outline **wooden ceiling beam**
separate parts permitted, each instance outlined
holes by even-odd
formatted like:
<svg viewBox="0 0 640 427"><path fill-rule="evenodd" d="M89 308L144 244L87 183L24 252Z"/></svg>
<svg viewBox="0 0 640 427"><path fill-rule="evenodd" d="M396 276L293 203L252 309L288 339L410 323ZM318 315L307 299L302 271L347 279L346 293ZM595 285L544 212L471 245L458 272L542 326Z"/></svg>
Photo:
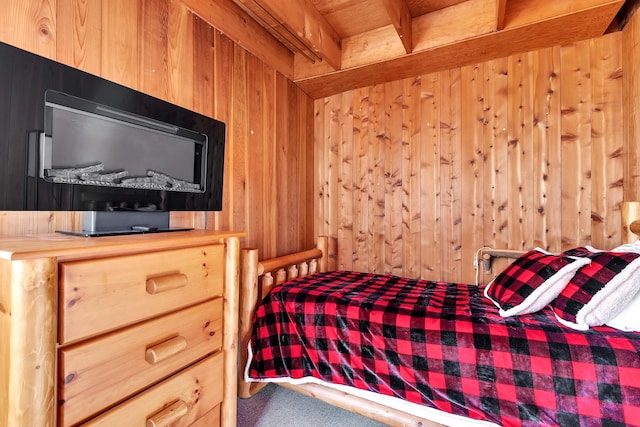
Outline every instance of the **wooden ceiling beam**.
<svg viewBox="0 0 640 427"><path fill-rule="evenodd" d="M529 12L529 17L538 17L538 21L527 21L521 16L512 16L511 5L506 14L506 25L504 30L491 32L480 36L450 41L419 50L418 46L419 42L414 42L415 47L413 53L374 63L370 63L320 75L300 76L300 61L296 61L296 77L293 81L311 97L316 99L354 89L396 80L473 64L497 58L600 36L604 33L625 0L600 1L600 5L595 5L596 0L585 0L573 1L570 9L559 15L551 16L544 8L548 7L548 3L537 0L519 0L517 13ZM573 7L578 3L586 8L577 10ZM414 37L418 34L414 29Z"/></svg>
<svg viewBox="0 0 640 427"><path fill-rule="evenodd" d="M616 11L612 17L610 13L607 13L610 23L625 2L624 0L581 0L559 1L519 0L510 2L508 7L505 12L505 29L530 25L545 20L552 20L557 19L562 20L564 16L585 12L589 16L593 16L600 10L611 10L612 7ZM569 32L577 31L580 29L569 28L564 29ZM590 25L586 22L579 26Z"/></svg>
<svg viewBox="0 0 640 427"><path fill-rule="evenodd" d="M261 13L266 13L279 25L279 29L271 25L274 30L289 32L281 35L289 40L291 35L313 53L317 58L329 64L333 69L337 70L341 69L342 51L339 37L332 27L309 0L300 0L291 2L279 0L236 0L252 10L261 9Z"/></svg>
<svg viewBox="0 0 640 427"><path fill-rule="evenodd" d="M406 53L412 53L412 18L410 10L405 0L382 0L393 25L404 47Z"/></svg>
<svg viewBox="0 0 640 427"><path fill-rule="evenodd" d="M292 52L298 52L308 60L314 63L320 59L315 53L304 44L301 41L298 37L287 29L272 16L270 12L265 10L264 8L253 1L241 0L235 2L253 18L264 27L277 39L288 48Z"/></svg>
<svg viewBox="0 0 640 427"><path fill-rule="evenodd" d="M488 34L495 31L496 7L495 0L467 0L467 1L414 18L414 51L419 51L454 42Z"/></svg>
<svg viewBox="0 0 640 427"><path fill-rule="evenodd" d="M196 15L223 33L228 37L263 61L269 64L285 76L292 79L294 75L294 54L257 22L231 0L204 1L200 0L179 0Z"/></svg>
<svg viewBox="0 0 640 427"><path fill-rule="evenodd" d="M412 19L412 53L423 51L436 47L495 32L496 19L495 0L469 0L450 7L441 9ZM342 40L342 70L379 63L401 58L407 54L392 24L384 27L346 38ZM300 60L295 60L295 76L296 80L330 72L336 70L327 70L326 66Z"/></svg>

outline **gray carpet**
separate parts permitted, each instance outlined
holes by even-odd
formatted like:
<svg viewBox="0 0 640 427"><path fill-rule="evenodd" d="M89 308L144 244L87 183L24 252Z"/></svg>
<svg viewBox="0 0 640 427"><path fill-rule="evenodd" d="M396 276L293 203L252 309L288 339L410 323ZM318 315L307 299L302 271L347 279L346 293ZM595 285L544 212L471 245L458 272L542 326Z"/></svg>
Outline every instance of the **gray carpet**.
<svg viewBox="0 0 640 427"><path fill-rule="evenodd" d="M357 415L296 392L278 386L274 384L269 384L254 396L248 399L238 399L238 408L237 423L238 427L342 427L384 427L384 424Z"/></svg>

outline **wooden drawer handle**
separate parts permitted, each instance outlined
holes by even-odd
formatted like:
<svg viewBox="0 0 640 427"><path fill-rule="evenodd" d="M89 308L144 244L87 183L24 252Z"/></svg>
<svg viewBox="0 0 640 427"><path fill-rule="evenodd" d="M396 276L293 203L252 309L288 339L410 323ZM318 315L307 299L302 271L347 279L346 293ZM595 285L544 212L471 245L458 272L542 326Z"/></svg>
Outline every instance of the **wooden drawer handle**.
<svg viewBox="0 0 640 427"><path fill-rule="evenodd" d="M155 277L147 279L146 284L146 289L147 293L151 294L155 294L168 291L186 286L188 281L187 276L182 273L177 273L173 274L169 274Z"/></svg>
<svg viewBox="0 0 640 427"><path fill-rule="evenodd" d="M145 353L145 360L150 364L156 364L178 353L187 348L187 340L181 336L177 336L154 346L148 348Z"/></svg>
<svg viewBox="0 0 640 427"><path fill-rule="evenodd" d="M188 413L188 405L182 400L178 400L163 410L147 418L146 427L162 427L169 426L184 416Z"/></svg>

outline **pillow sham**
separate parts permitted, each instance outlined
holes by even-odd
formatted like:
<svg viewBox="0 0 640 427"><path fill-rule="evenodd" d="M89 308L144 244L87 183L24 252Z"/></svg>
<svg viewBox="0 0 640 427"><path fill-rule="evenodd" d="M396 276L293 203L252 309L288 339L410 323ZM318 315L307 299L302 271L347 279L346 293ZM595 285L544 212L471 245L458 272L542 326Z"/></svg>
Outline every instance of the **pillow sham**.
<svg viewBox="0 0 640 427"><path fill-rule="evenodd" d="M619 246L612 249L611 251L614 252L631 252L640 253L640 239L635 242L623 244Z"/></svg>
<svg viewBox="0 0 640 427"><path fill-rule="evenodd" d="M604 324L618 314L640 289L638 278L640 274L640 254L633 252L624 252L602 251L586 246L563 252L564 256L577 256L591 259L591 263L578 270L560 294L551 302L551 306L558 320L567 326L580 330L587 330L591 326L598 326Z"/></svg>
<svg viewBox="0 0 640 427"><path fill-rule="evenodd" d="M499 315L506 317L535 312L541 310L557 297L578 269L591 262L589 258L581 258L563 255L555 255L538 248L536 248L522 255L509 265L492 281L485 288L484 293L499 309Z"/></svg>

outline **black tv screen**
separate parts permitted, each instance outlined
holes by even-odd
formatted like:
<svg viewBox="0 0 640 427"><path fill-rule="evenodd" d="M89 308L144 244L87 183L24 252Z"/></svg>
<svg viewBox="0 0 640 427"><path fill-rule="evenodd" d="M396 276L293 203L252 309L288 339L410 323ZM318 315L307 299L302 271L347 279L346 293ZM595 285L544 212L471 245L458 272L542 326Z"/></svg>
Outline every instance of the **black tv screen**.
<svg viewBox="0 0 640 427"><path fill-rule="evenodd" d="M129 211L222 210L225 134L225 124L219 121L98 77L13 47L0 42L0 210L95 211Z"/></svg>

